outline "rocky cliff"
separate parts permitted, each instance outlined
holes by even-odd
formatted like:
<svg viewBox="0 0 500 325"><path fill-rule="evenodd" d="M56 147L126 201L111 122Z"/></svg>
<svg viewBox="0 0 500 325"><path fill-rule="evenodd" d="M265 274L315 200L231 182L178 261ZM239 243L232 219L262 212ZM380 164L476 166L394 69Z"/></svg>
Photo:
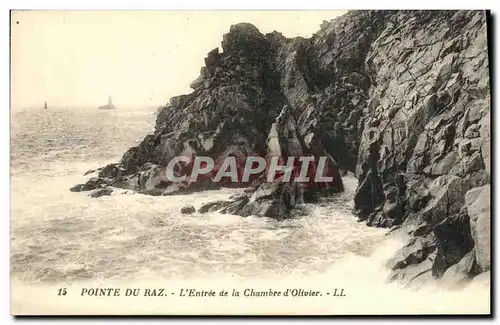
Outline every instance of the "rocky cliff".
<svg viewBox="0 0 500 325"><path fill-rule="evenodd" d="M490 268L490 96L486 14L482 11L355 11L321 24L319 31L310 38L287 38L279 33L262 34L252 25L245 23L235 25L224 35L221 48L209 52L198 78L191 83L192 93L175 97L159 111L154 132L124 154L120 162L101 169L98 176L72 189L101 191L108 186L128 188L152 195L168 195L224 186L245 186L248 192L227 202L213 202L201 211L219 210L224 213L287 218L299 202L313 202L318 195L325 195L344 190L340 174L348 170L357 174L359 183L355 198L355 215L370 226L386 227L409 234L410 240L387 265L393 270L393 279L409 282L427 278L447 278L453 283L460 283ZM225 157L235 157L239 166L249 156L286 158L292 156L328 157L326 173L334 179L326 183L302 184L282 182L266 183L258 175L248 183L212 182L213 174L192 182L173 184L162 178L162 170L174 156L211 156L216 162L215 171ZM186 173L193 167L188 163L182 169Z"/></svg>

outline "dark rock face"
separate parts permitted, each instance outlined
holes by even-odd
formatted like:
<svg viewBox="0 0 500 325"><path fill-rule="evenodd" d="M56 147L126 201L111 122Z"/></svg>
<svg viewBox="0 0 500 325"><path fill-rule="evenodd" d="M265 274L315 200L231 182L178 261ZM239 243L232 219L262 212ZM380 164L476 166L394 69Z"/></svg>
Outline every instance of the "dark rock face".
<svg viewBox="0 0 500 325"><path fill-rule="evenodd" d="M236 197L232 200L224 203L219 201L205 205L199 210L210 211L213 205L223 207L222 213L231 213L246 216L254 215L280 219L287 218L293 208L300 204L311 200L316 196L343 191L343 185L336 162L323 149L320 142L315 140L316 135L312 132L307 140L299 135L296 122L289 106L285 105L273 124L267 140L267 157L269 167L271 159L276 158L287 161L291 157L297 158L307 156L311 158L307 175L309 182L294 182L295 178L298 177L303 163L297 159L293 160L293 167L287 182L285 173L277 172L273 182L262 179L269 174L265 172L260 178L256 180L248 193ZM317 169L318 161L317 157L326 157L325 168L321 170L321 176L330 177L329 181L321 182L313 182L317 175Z"/></svg>
<svg viewBox="0 0 500 325"><path fill-rule="evenodd" d="M106 188L101 188L96 190L90 194L90 197L95 198L97 198L103 196L108 196L112 194L113 190L113 189L109 187L104 187Z"/></svg>
<svg viewBox="0 0 500 325"><path fill-rule="evenodd" d="M120 162L100 169L98 178L74 187L72 191L91 190L101 186L121 187L152 195L170 195L228 186L246 186L245 194L203 207L203 211L286 218L301 202L314 202L315 198L344 190L339 170L355 172L359 182L354 201L354 214L370 226L399 228L410 235L410 240L389 264L394 271L393 278L409 282L428 277L442 277L452 266L454 271L465 269L468 277L478 270L489 271L489 257L490 109L490 94L486 15L484 11L353 11L321 25L319 31L310 38L286 38L278 32L262 35L255 26L245 23L235 25L223 36L221 53L218 48L209 52L198 78L191 83L192 93L171 98L170 103L159 109L154 132L124 154ZM246 157L279 158L282 163L292 156L311 156L315 167L319 157L327 157L326 172L333 180L321 183L300 183L283 181L267 182L263 172L245 183L213 182L213 172L193 182L171 183L164 178L164 167L176 156L191 157L208 156L216 160L215 173L225 157L236 157L239 165ZM182 166L182 172L190 172L192 161Z"/></svg>
<svg viewBox="0 0 500 325"><path fill-rule="evenodd" d="M149 135L136 147L130 148L123 156L119 164L109 165L100 172L99 176L113 180L120 177L120 181L115 186L132 188L143 193L155 195L168 195L192 191L217 188L218 185L200 182L170 185L161 174L163 170L173 157L182 156L193 158L197 156L208 156L219 162L229 156L239 157L264 156L266 152L266 137L272 123L286 101L280 89L280 77L275 68L276 46L270 37L263 35L251 24L240 24L232 26L222 43L224 53L220 54L218 49L212 50L205 60L206 66L201 69L200 77L192 83L193 93L172 98L170 103L159 109L154 134ZM193 165L187 164L184 168L186 174Z"/></svg>
<svg viewBox="0 0 500 325"><path fill-rule="evenodd" d="M485 18L482 12L450 12L400 14L393 17L406 22L394 33L395 25L391 23L372 45L376 49L366 61L368 70L375 72L365 116L365 125L361 142L357 168L361 183L366 179L376 179L371 181L374 194L383 191L369 210L360 208L362 214L370 213L385 201L386 193L392 188L398 188L397 178L402 177L406 183L417 175L430 179L449 174L469 179L470 186L476 186L488 180L475 177L485 168L481 158L474 153L480 153L480 141L477 122L489 112L489 84ZM411 36L416 30L426 30L417 37ZM467 41L462 45L464 32L467 31ZM385 214L381 219L391 219ZM427 24L421 26L424 17Z"/></svg>
<svg viewBox="0 0 500 325"><path fill-rule="evenodd" d="M196 210L193 206L189 205L187 206L185 206L181 208L181 213L184 214L191 214L195 212L196 212Z"/></svg>
<svg viewBox="0 0 500 325"><path fill-rule="evenodd" d="M470 228L472 237L475 244L474 249L478 265L482 271L488 271L491 266L491 228L490 184L484 186L472 189L466 193L465 205L470 219Z"/></svg>
<svg viewBox="0 0 500 325"><path fill-rule="evenodd" d="M85 183L87 184L78 184L74 186L71 188L70 189L71 192L77 192L88 191L93 190L97 188L95 185L89 184Z"/></svg>

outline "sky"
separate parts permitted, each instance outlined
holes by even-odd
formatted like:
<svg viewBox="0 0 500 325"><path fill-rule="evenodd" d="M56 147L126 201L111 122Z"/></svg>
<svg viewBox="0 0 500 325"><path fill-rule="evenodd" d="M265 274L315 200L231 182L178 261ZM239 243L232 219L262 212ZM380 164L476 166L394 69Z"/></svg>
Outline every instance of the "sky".
<svg viewBox="0 0 500 325"><path fill-rule="evenodd" d="M192 92L188 83L197 78L207 53L221 44L223 34L228 32L231 25L242 22L253 23L263 34L276 30L288 37L302 36L309 37L318 30L323 20L329 20L344 13L340 11L40 11L13 11L11 15L11 104L12 108L41 107L46 100L49 106L97 106L106 104L108 96L112 96L115 106L159 106L167 103L170 97Z"/></svg>

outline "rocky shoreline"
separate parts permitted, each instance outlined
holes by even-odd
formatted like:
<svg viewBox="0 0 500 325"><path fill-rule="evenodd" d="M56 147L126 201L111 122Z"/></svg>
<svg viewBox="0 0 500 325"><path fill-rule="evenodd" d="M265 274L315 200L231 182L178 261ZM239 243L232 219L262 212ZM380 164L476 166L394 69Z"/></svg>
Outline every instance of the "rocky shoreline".
<svg viewBox="0 0 500 325"><path fill-rule="evenodd" d="M308 186L283 182L266 183L261 176L239 186L246 187L245 193L226 201L213 202L201 208L199 212L217 211L245 216L256 215L280 219L288 218L298 204L343 191L341 175L349 171L355 173L359 181L354 204L354 214L369 226L385 227L409 235L410 239L387 264L393 271L391 278L408 284L441 277L451 286L462 285L475 276L490 271L490 112L491 108L488 55L487 14L483 11L354 11L320 25L320 30L310 38L287 38L277 32L263 34L253 25L246 23L233 25L222 41L222 53L218 48L209 52L198 78L191 83L192 93L175 97L158 110L155 130L137 146L129 149L119 162L100 169L97 176L72 188L75 192L92 190L91 196L109 195L114 187L124 188L151 195L171 195L235 185L213 182L210 176L195 182L169 183L160 176L163 169L174 156L209 156L217 162L231 155L239 162L250 156L286 158L292 156L328 157L327 172L333 181Z"/></svg>

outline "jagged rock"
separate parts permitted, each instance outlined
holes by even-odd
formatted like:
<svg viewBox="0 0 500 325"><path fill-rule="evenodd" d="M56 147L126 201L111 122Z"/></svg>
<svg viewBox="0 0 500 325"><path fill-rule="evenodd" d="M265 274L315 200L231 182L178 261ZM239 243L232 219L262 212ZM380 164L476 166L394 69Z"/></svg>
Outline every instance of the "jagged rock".
<svg viewBox="0 0 500 325"><path fill-rule="evenodd" d="M181 208L181 213L184 214L191 214L195 212L196 212L196 210L193 206L189 205L185 206Z"/></svg>
<svg viewBox="0 0 500 325"><path fill-rule="evenodd" d="M459 142L459 146L458 144L460 155L461 157L465 157L470 156L474 153L480 151L480 139L476 138L472 139L465 139Z"/></svg>
<svg viewBox="0 0 500 325"><path fill-rule="evenodd" d="M254 192L250 198L244 199L246 202L244 206L242 206L238 214L245 217L251 215L282 219L287 217L292 209L297 204L301 194L298 183L291 183L276 182L272 183L264 183Z"/></svg>
<svg viewBox="0 0 500 325"><path fill-rule="evenodd" d="M170 183L161 193L161 195L168 196L168 195L181 194L185 190L186 186L182 183Z"/></svg>
<svg viewBox="0 0 500 325"><path fill-rule="evenodd" d="M378 151L379 147L377 141L372 141L369 146L370 150L367 153L367 159L361 167L362 172L360 173L359 178L360 182L356 191L354 200L355 208L355 212L360 219L364 220L368 218L368 216L375 212L382 203L384 199L383 187L381 181L377 165L377 161L379 160L379 155Z"/></svg>
<svg viewBox="0 0 500 325"><path fill-rule="evenodd" d="M80 184L73 186L75 187L70 188L70 191L75 192L87 191L94 190L106 184L105 180L97 177L94 177L90 179L84 184Z"/></svg>
<svg viewBox="0 0 500 325"><path fill-rule="evenodd" d="M321 157L325 157L325 164L321 176L330 177L332 181L324 182L319 182L313 181L313 176L316 177L316 174L311 173L311 181L308 185L305 196L311 195L309 192L324 194L338 193L343 191L344 189L339 166L336 161L328 152L325 148L323 142L318 134L314 133L309 133L310 137L304 137L303 144L303 151L305 156ZM319 162L317 158L314 162L314 166L318 166Z"/></svg>
<svg viewBox="0 0 500 325"><path fill-rule="evenodd" d="M96 170L90 170L86 171L83 175L84 176L94 173Z"/></svg>
<svg viewBox="0 0 500 325"><path fill-rule="evenodd" d="M96 190L90 194L90 197L95 198L97 198L103 196L108 196L112 194L113 190L113 189L109 187L104 187L106 188L101 188Z"/></svg>
<svg viewBox="0 0 500 325"><path fill-rule="evenodd" d="M423 261L431 253L436 249L436 241L433 235L431 234L426 237L415 237L410 239L405 246L398 251L393 258L390 259L387 263L387 265L390 269L395 270L402 269L408 266L408 265L417 264Z"/></svg>
<svg viewBox="0 0 500 325"><path fill-rule="evenodd" d="M444 286L448 288L455 289L463 288L466 284L470 282L472 276L476 275L475 264L475 257L474 250L471 250L457 263L448 268L442 277L440 283Z"/></svg>
<svg viewBox="0 0 500 325"><path fill-rule="evenodd" d="M472 237L475 245L474 248L477 261L479 266L483 271L487 271L490 269L491 261L491 231L490 227L491 223L490 189L490 185L486 185L481 187L472 189L468 191L465 197L465 206L470 219Z"/></svg>
<svg viewBox="0 0 500 325"><path fill-rule="evenodd" d="M322 176L334 175L331 181L324 183L316 183L312 179L308 186L294 181L294 176L290 172L289 179L285 179L285 173L277 172L272 182L262 182L255 184L249 192L253 193L248 197L242 196L220 212L227 213L235 213L245 216L255 215L280 219L289 216L290 211L298 204L304 203L304 198L320 189L327 188L336 191L343 190L343 185L339 174L338 167L330 156L330 160L325 164L326 170ZM320 143L309 141L306 146L297 133L296 122L289 107L285 105L270 129L267 144L267 155L270 161L273 157L282 159L286 163L288 157L301 157L305 150L314 157L320 157L319 154L325 154L320 148ZM293 169L300 172L301 165L296 160ZM314 169L308 173L309 177L314 179L316 170Z"/></svg>
<svg viewBox="0 0 500 325"><path fill-rule="evenodd" d="M446 217L459 212L464 203L464 196L467 190L467 186L460 177L449 175L443 175L431 182L428 188L431 198L427 204L419 213L419 220L423 220L432 225L435 225L442 221Z"/></svg>
<svg viewBox="0 0 500 325"><path fill-rule="evenodd" d="M207 56L205 59L205 63L206 67L210 67L215 66L217 65L220 59L219 48L215 48L207 54Z"/></svg>
<svg viewBox="0 0 500 325"><path fill-rule="evenodd" d="M88 191L93 190L97 188L97 186L92 184L78 184L70 188L70 191L73 192L77 192Z"/></svg>
<svg viewBox="0 0 500 325"><path fill-rule="evenodd" d="M437 255L433 265L433 275L436 277L441 277L450 266L455 264L463 258L473 248L474 244L471 234L469 217L467 215L465 211L461 211L460 213L446 218L435 226L433 230L437 241Z"/></svg>
<svg viewBox="0 0 500 325"><path fill-rule="evenodd" d="M429 281L434 279L432 275L432 265L435 258L436 253L432 252L421 262L417 264L411 264L407 266L403 269L396 269L390 276L389 280L393 281L396 280L400 283L407 287L414 286L419 286L419 284L428 284Z"/></svg>
<svg viewBox="0 0 500 325"><path fill-rule="evenodd" d="M438 160L432 165L431 170L431 174L436 175L445 175L447 174L455 167L457 163L458 155L456 151L451 151ZM467 169L470 168L470 166L467 166L463 169ZM446 146L445 142L442 147Z"/></svg>
<svg viewBox="0 0 500 325"><path fill-rule="evenodd" d="M262 184L254 191L249 200L252 202L263 199L270 198L274 197L274 196L278 195L278 191L280 190L280 183L278 182L274 182L272 183L264 183Z"/></svg>
<svg viewBox="0 0 500 325"><path fill-rule="evenodd" d="M461 43L461 27L447 25L446 30L451 33L445 35L438 21L449 14L442 12L430 16L409 14L407 18L416 21L427 16L425 31L418 37L411 36L414 30L423 28L412 23L399 25L397 32L386 27L371 44L372 48L365 59L365 68L369 73L369 80L372 86L368 93L369 100L363 113L364 129L362 133L356 170L359 178L359 184L355 199L355 212L360 219L367 220L369 225L392 226L395 215L402 217L404 227L414 236L426 236L436 228L444 232L438 239L438 244L444 251L437 250L436 261L447 255L448 261L442 265L441 276L449 265L463 257L470 245L465 239L464 224L446 227L447 231L443 231L443 220L458 214L464 203L465 191L484 182L482 175L486 164L481 145L490 141L486 131L484 143L479 141L480 129L473 125L489 112L489 91L471 94L462 90L472 84L488 84L487 48L485 42L474 42L486 38L485 15L468 12L449 13L450 21L459 21L467 28L469 43ZM404 174L402 190L394 201L397 174ZM469 57L473 42L478 60L464 59ZM481 71L473 77L473 70ZM475 25L466 25L474 20Z"/></svg>
<svg viewBox="0 0 500 325"><path fill-rule="evenodd" d="M487 290L491 290L491 270L488 271L484 272L483 272L474 277L470 282L469 286L478 285L482 287Z"/></svg>
<svg viewBox="0 0 500 325"><path fill-rule="evenodd" d="M479 129L479 125L477 124L472 124L472 125L468 127L464 134L464 137L470 139L476 138L480 136Z"/></svg>
<svg viewBox="0 0 500 325"><path fill-rule="evenodd" d="M200 180L195 182L189 182L186 187L184 191L184 193L190 193L198 191L209 190L217 190L221 188L221 184L212 181L212 179L208 178L204 178Z"/></svg>
<svg viewBox="0 0 500 325"><path fill-rule="evenodd" d="M230 204L230 201L215 201L213 202L207 203L202 205L198 211L200 213L205 213L220 210Z"/></svg>
<svg viewBox="0 0 500 325"><path fill-rule="evenodd" d="M115 177L119 176L120 172L122 172L123 171L118 164L109 164L99 171L99 177L103 178L106 177Z"/></svg>
<svg viewBox="0 0 500 325"><path fill-rule="evenodd" d="M400 197L399 188L397 187L391 187L384 192L385 202L382 208L383 215L392 220L396 220L400 221L402 218L402 205Z"/></svg>
<svg viewBox="0 0 500 325"><path fill-rule="evenodd" d="M239 213L244 217L250 216L252 215L266 217L271 217L277 219L283 219L287 217L289 210L285 205L279 197L278 199L274 200L266 200L259 202L249 202L241 209Z"/></svg>
<svg viewBox="0 0 500 325"><path fill-rule="evenodd" d="M242 195L236 198L224 208L219 212L221 213L226 214L241 214L241 211L245 205L249 202L249 197L246 195Z"/></svg>
<svg viewBox="0 0 500 325"><path fill-rule="evenodd" d="M406 192L406 197L405 197L407 204L408 209L412 212L417 212L426 206L431 197L430 193L425 183L424 178L420 178L420 179L412 181L408 183L408 188Z"/></svg>
<svg viewBox="0 0 500 325"><path fill-rule="evenodd" d="M204 75L200 75L198 78L191 82L189 86L193 89L195 89L195 90L202 86L206 80L206 77Z"/></svg>
<svg viewBox="0 0 500 325"><path fill-rule="evenodd" d="M418 241L433 234L435 226L459 213L466 200L464 195L469 189L489 183L491 164L489 69L486 15L484 11L367 11L349 12L329 22L323 22L319 31L310 38L287 38L276 32L264 35L253 25L246 23L233 25L223 37L221 53L216 48L208 54L192 93L174 97L159 110L153 135L147 135L141 143L126 152L118 164L109 165L98 172L102 184L130 188L150 195L170 195L215 188L208 175L199 182L171 184L161 178L161 172L174 156L209 156L218 162L229 156L238 157L239 168L244 157L252 156L267 157L274 155L284 160L292 154L317 157L326 156L328 173L334 180L325 184L304 184L300 186L285 182L274 188L272 195L257 198L259 189L267 187L262 180L249 187L260 175L246 183L221 182L222 186L247 186L246 195L232 201L220 212L264 215L278 218L291 216L290 210L302 202L312 202L320 195L329 195L343 190L339 169L357 173L359 183L355 194L354 211L358 218L373 226L388 227L399 225ZM484 270L488 269L485 228L486 212L478 210L472 199L470 215L477 261ZM442 253L454 255L437 274L442 274L464 251L443 249ZM456 240L456 231L439 235L438 244ZM410 263L413 270L406 275L428 268L429 259L422 256L426 268ZM441 259L439 247L435 257ZM446 229L453 223L448 219Z"/></svg>
<svg viewBox="0 0 500 325"><path fill-rule="evenodd" d="M481 153L485 167L485 169L489 177L491 171L491 167L490 154L491 156L490 147L491 138L490 129L490 125L491 121L490 112L488 112L481 120L479 124L481 125L480 129L481 141L480 139L481 147Z"/></svg>
<svg viewBox="0 0 500 325"><path fill-rule="evenodd" d="M124 176L115 178L108 184L114 187L132 190L137 190L139 189L138 182L138 175L133 175L129 176Z"/></svg>
<svg viewBox="0 0 500 325"><path fill-rule="evenodd" d="M165 175L165 171L161 170L157 165L148 163L143 166L142 167L138 174L138 186L140 190L149 191L153 190L154 188L163 183L166 183Z"/></svg>

